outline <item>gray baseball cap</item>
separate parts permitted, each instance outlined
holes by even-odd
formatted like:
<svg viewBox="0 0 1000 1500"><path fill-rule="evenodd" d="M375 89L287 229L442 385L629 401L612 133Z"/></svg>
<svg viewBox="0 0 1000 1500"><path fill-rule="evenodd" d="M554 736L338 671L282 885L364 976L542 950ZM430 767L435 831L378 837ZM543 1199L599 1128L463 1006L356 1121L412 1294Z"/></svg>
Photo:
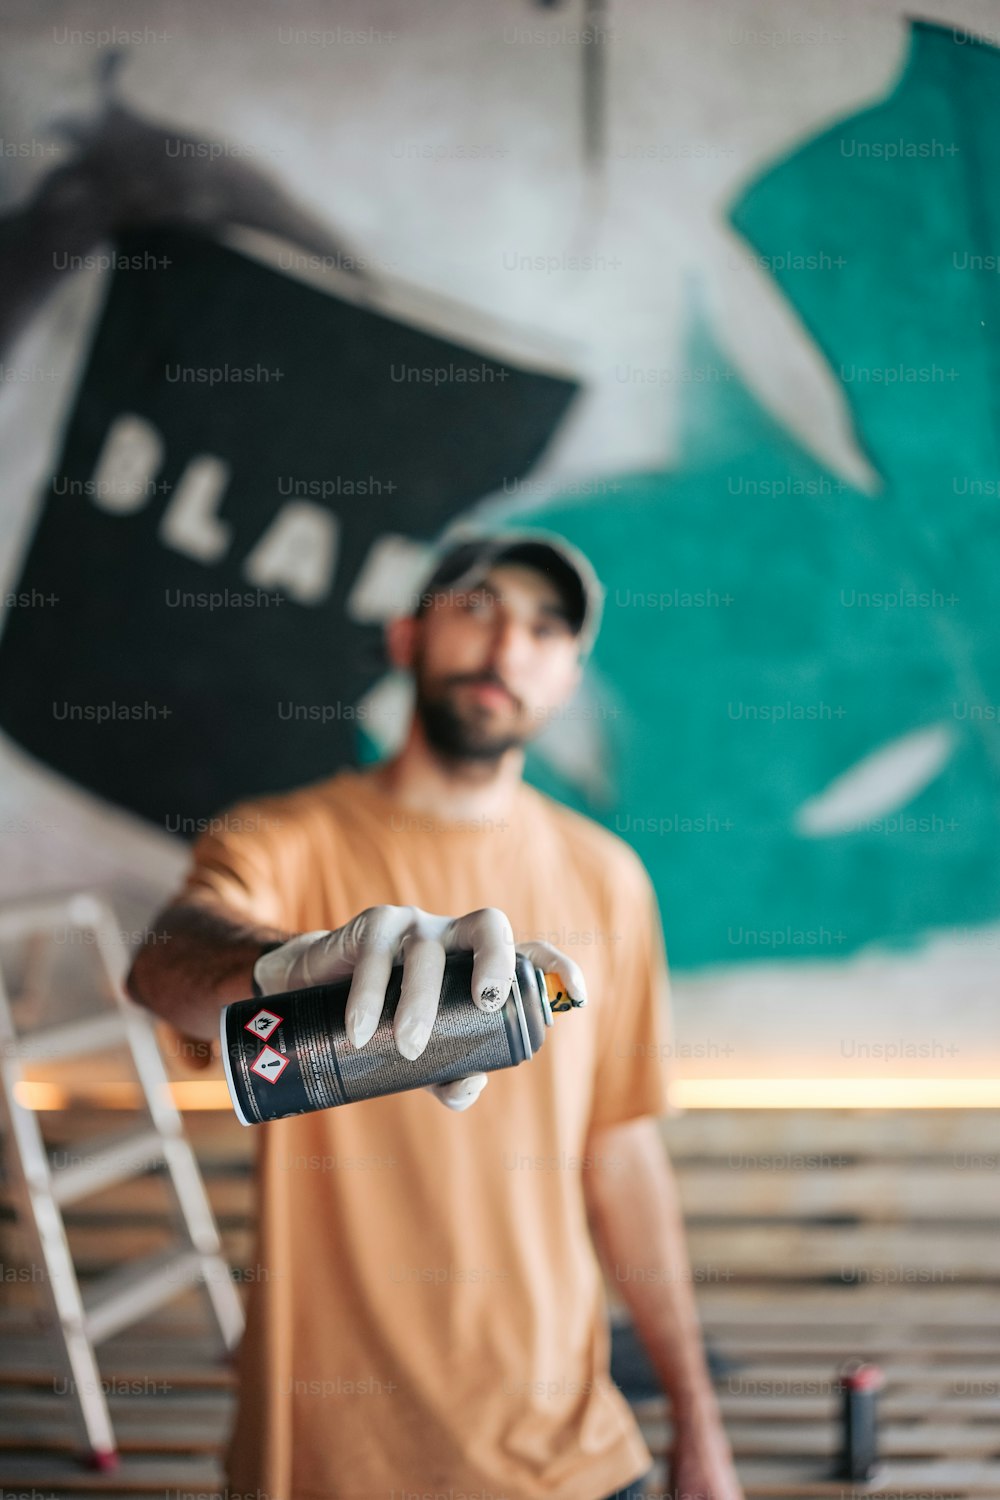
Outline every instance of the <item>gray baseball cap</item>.
<svg viewBox="0 0 1000 1500"><path fill-rule="evenodd" d="M447 591L473 589L491 568L502 563L517 563L536 569L557 587L565 602L571 626L579 640L581 655L588 655L596 639L603 610L604 589L592 565L582 552L562 537L541 530L494 534L456 542L440 555L422 588L415 613L419 615L435 595Z"/></svg>

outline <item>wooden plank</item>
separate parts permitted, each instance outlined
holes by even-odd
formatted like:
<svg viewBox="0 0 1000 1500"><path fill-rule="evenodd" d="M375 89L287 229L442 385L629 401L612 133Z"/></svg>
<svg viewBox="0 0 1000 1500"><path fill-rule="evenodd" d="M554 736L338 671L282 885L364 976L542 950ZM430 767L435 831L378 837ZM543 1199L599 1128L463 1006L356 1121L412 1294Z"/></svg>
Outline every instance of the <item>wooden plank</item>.
<svg viewBox="0 0 1000 1500"><path fill-rule="evenodd" d="M80 1200L63 1210L66 1224L101 1222L122 1224L160 1218L168 1211L173 1197L169 1178L164 1168L131 1178ZM206 1172L202 1165L203 1180L213 1211L217 1218L247 1226L255 1222L257 1210L256 1193L252 1177L240 1170L215 1170ZM12 1208L11 1202L0 1194L0 1207ZM64 1160L77 1159L69 1152Z"/></svg>
<svg viewBox="0 0 1000 1500"><path fill-rule="evenodd" d="M790 1284L777 1293L769 1286L735 1284L728 1287L695 1287L701 1320L707 1336L717 1341L748 1339L750 1347L763 1341L789 1347L830 1338L847 1341L861 1335L884 1340L887 1348L920 1340L939 1348L969 1349L981 1345L992 1349L1000 1338L1000 1301L992 1287L971 1289L961 1286L923 1288L917 1292L876 1287L835 1287ZM205 1333L207 1325L203 1294L194 1289L183 1292L169 1308L153 1313L135 1328L152 1338L163 1332ZM17 1305L10 1295L16 1288L4 1286L5 1308L0 1309L0 1334L37 1329L37 1313L28 1304ZM231 1267L238 1286L247 1284L249 1267ZM35 1294L38 1309L43 1307L37 1284L22 1289ZM619 1307L618 1314L628 1323L627 1311Z"/></svg>
<svg viewBox="0 0 1000 1500"><path fill-rule="evenodd" d="M938 1391L917 1388L886 1392L881 1396L879 1409L883 1420L912 1423L941 1422L997 1423L998 1413L996 1397L976 1399L970 1398L943 1397ZM779 1398L770 1396L728 1395L724 1384L717 1388L720 1409L727 1423L744 1421L767 1422L779 1420L788 1423L829 1421L836 1408L836 1400L829 1392L816 1396L786 1395ZM634 1409L640 1421L665 1423L669 1417L665 1398L655 1398L634 1403Z"/></svg>
<svg viewBox="0 0 1000 1500"><path fill-rule="evenodd" d="M150 1494L158 1495L161 1500L178 1500L178 1496L168 1496L166 1485L152 1484L147 1488L139 1490L131 1488L123 1489L107 1487L102 1493L113 1496L115 1500L150 1500ZM36 1495L32 1497L27 1491L27 1500L76 1500L81 1492L60 1486L53 1489L47 1489L43 1496ZM203 1488L180 1495L180 1500L222 1500L221 1492L214 1483Z"/></svg>
<svg viewBox="0 0 1000 1500"><path fill-rule="evenodd" d="M693 1158L763 1155L767 1157L836 1156L846 1154L859 1160L939 1158L943 1166L958 1156L960 1169L969 1170L977 1157L983 1170L1000 1170L1000 1112L983 1110L867 1111L866 1110L695 1111L664 1121L661 1128L675 1164ZM230 1111L188 1111L184 1113L185 1130L197 1154L208 1159L252 1163L257 1149L257 1132L242 1127ZM46 1139L63 1140L127 1126L130 1118L138 1124L144 1119L140 1112L77 1107L72 1110L38 1112Z"/></svg>
<svg viewBox="0 0 1000 1500"><path fill-rule="evenodd" d="M1000 1300L992 1287L972 1288L960 1285L929 1285L916 1290L871 1286L831 1286L791 1283L777 1289L771 1284L695 1286L703 1328L712 1338L772 1336L791 1340L821 1337L830 1329L846 1336L858 1333L880 1336L918 1337L961 1345L1000 1338ZM136 1327L152 1335L163 1330L206 1331L203 1296L194 1290L185 1292L165 1311L153 1314ZM0 1330L32 1327L30 1308L11 1305L0 1313ZM245 1285L250 1267L232 1266L236 1283ZM6 1284L3 1297L10 1303L15 1286ZM38 1297L39 1286L22 1288Z"/></svg>
<svg viewBox="0 0 1000 1500"><path fill-rule="evenodd" d="M863 1330L848 1333L840 1339L817 1337L804 1340L796 1346L769 1342L763 1330L758 1340L741 1342L718 1337L711 1338L712 1347L737 1369L761 1362L781 1364L792 1374L803 1364L825 1363L832 1371L848 1359L862 1358L889 1368L902 1364L936 1364L953 1383L964 1380L962 1372L971 1360L984 1361L1000 1372L1000 1345L945 1346L930 1342L878 1337Z"/></svg>
<svg viewBox="0 0 1000 1500"><path fill-rule="evenodd" d="M926 1422L915 1428L882 1422L879 1434L879 1449L885 1459L903 1458L946 1457L992 1459L997 1453L996 1431L988 1426ZM726 1428L735 1455L742 1457L780 1458L791 1456L806 1458L837 1456L840 1440L836 1421L832 1419L826 1424L797 1424L731 1421Z"/></svg>
<svg viewBox="0 0 1000 1500"><path fill-rule="evenodd" d="M226 1438L231 1420L227 1415L212 1420L190 1415L182 1422L171 1422L146 1409L130 1422L120 1411L113 1416L113 1426L120 1453L206 1454L217 1455ZM0 1453L33 1451L74 1453L78 1451L79 1441L70 1411L66 1411L60 1419L25 1419L18 1425L0 1420Z"/></svg>
<svg viewBox="0 0 1000 1500"><path fill-rule="evenodd" d="M152 1392L142 1395L124 1394L108 1380L103 1385L108 1406L115 1421L134 1427L150 1422L181 1423L207 1421L226 1421L235 1408L235 1388L189 1392L181 1390L166 1393ZM6 1431L9 1425L22 1421L63 1420L66 1408L66 1397L51 1390L11 1389L6 1392L0 1419L0 1430Z"/></svg>
<svg viewBox="0 0 1000 1500"><path fill-rule="evenodd" d="M96 1276L116 1268L123 1261L149 1254L177 1241L177 1230L164 1221L162 1225L152 1224L143 1226L67 1223L67 1236L75 1266L80 1277ZM224 1223L219 1225L224 1255L231 1265L250 1266L254 1245L254 1230L230 1228ZM30 1247L22 1231L17 1227L11 1235L4 1259L9 1268L31 1269Z"/></svg>
<svg viewBox="0 0 1000 1500"><path fill-rule="evenodd" d="M0 1309L0 1333L7 1327L30 1327L40 1317L48 1315L42 1276L40 1270L35 1280L4 1284L1 1293L6 1306ZM153 1330L173 1325L175 1318L171 1315L178 1311L182 1322L186 1319L196 1319L200 1327L204 1325L203 1304L196 1290L182 1290L169 1309L148 1315L153 1321L147 1325ZM234 1284L240 1285L249 1280L249 1268L232 1267ZM146 1327L148 1319L144 1319L141 1326Z"/></svg>
<svg viewBox="0 0 1000 1500"><path fill-rule="evenodd" d="M808 1223L797 1225L778 1223L711 1225L696 1221L687 1226L696 1288L760 1279L774 1284L823 1278L849 1286L853 1280L882 1289L936 1287L964 1282L974 1285L1000 1282L1000 1234L989 1228L964 1228L961 1233L932 1226L917 1230L903 1226ZM167 1226L75 1222L66 1225L73 1258L82 1274L97 1274L125 1260L161 1249L173 1238ZM221 1223L220 1228L226 1258L232 1265L251 1266L256 1231ZM4 1262L10 1267L30 1267L30 1249L20 1229L11 1234ZM618 1285L638 1274L627 1266L611 1267L610 1293L620 1302Z"/></svg>
<svg viewBox="0 0 1000 1500"><path fill-rule="evenodd" d="M158 1372L162 1365L179 1361L184 1364L209 1361L224 1357L221 1353L218 1340L207 1332L191 1338L169 1337L154 1345L130 1328L108 1340L99 1350L99 1364L103 1371L131 1376L137 1371L142 1372L145 1364L151 1372ZM0 1370L9 1372L17 1369L18 1361L34 1360L50 1346L44 1336L32 1338L7 1337L0 1347Z"/></svg>
<svg viewBox="0 0 1000 1500"><path fill-rule="evenodd" d="M37 1111L37 1117L46 1140L76 1139L109 1130L139 1126L148 1121L148 1114L143 1108L135 1110L103 1108L80 1102L67 1109ZM212 1150L248 1160L252 1158L256 1149L257 1132L242 1126L231 1110L182 1110L185 1131L196 1150L211 1146Z"/></svg>
<svg viewBox="0 0 1000 1500"><path fill-rule="evenodd" d="M225 1392L236 1388L236 1371L233 1357L218 1348L216 1341L209 1338L184 1340L166 1337L155 1342L129 1340L123 1335L101 1347L98 1357L101 1378L112 1391L117 1384L138 1380L155 1384L157 1395L172 1398L185 1391L208 1389ZM8 1338L0 1346L0 1388L30 1387L52 1395L55 1382L64 1379L50 1340L37 1338Z"/></svg>
<svg viewBox="0 0 1000 1500"><path fill-rule="evenodd" d="M190 1410L182 1420L172 1414L167 1418L146 1403L142 1410L114 1409L113 1424L121 1453L218 1453L228 1434L233 1414L226 1412L212 1418ZM834 1458L840 1441L832 1412L828 1422L727 1421L727 1434L736 1458ZM925 1423L916 1429L884 1423L880 1432L880 1451L886 1459L913 1457L992 1458L997 1451L996 1430L986 1426ZM0 1453L14 1451L75 1452L79 1445L67 1411L61 1417L41 1418L8 1415L0 1421ZM642 1422L643 1437L653 1449L668 1447L671 1437L670 1423Z"/></svg>
<svg viewBox="0 0 1000 1500"><path fill-rule="evenodd" d="M109 1487L97 1493L113 1496L115 1500L150 1500L151 1494L159 1497L159 1500L224 1500L220 1490L214 1482L205 1487L172 1496L168 1495L166 1484L151 1484L145 1489ZM60 1486L45 1491L44 1496L36 1495L32 1497L27 1491L27 1500L76 1500L81 1492Z"/></svg>
<svg viewBox="0 0 1000 1500"><path fill-rule="evenodd" d="M187 1458L173 1456L125 1455L118 1469L110 1472L96 1472L70 1458L57 1455L27 1455L1 1454L0 1459L0 1494L13 1490L28 1490L32 1488L48 1491L58 1488L73 1494L81 1493L113 1495L122 1490L162 1494L169 1488L200 1491L218 1489L223 1477L218 1460L204 1457Z"/></svg>
<svg viewBox="0 0 1000 1500"><path fill-rule="evenodd" d="M953 1500L957 1497L987 1496L994 1500L1000 1492L1000 1463L968 1460L929 1461L925 1463L890 1462L872 1483L855 1488L841 1481L828 1479L824 1463L807 1464L792 1460L782 1463L771 1460L745 1459L738 1464L738 1473L748 1500L809 1500L813 1497L835 1497L840 1500L853 1496L878 1497L882 1500Z"/></svg>
<svg viewBox="0 0 1000 1500"><path fill-rule="evenodd" d="M746 1360L722 1379L721 1385L730 1394L784 1394L792 1384L800 1386L804 1395L834 1390L836 1371L827 1360L803 1359L793 1365L786 1361ZM943 1392L968 1387L992 1395L996 1392L999 1380L997 1362L992 1359L977 1361L970 1359L948 1366L898 1360L884 1366L887 1383L897 1387L903 1383L928 1386Z"/></svg>
<svg viewBox="0 0 1000 1500"><path fill-rule="evenodd" d="M796 1156L850 1155L860 1159L895 1158L910 1160L926 1157L990 1157L1000 1162L1000 1110L916 1110L912 1111L852 1110L764 1110L718 1111L696 1110L661 1122L662 1132L673 1160L708 1157L728 1158L731 1153Z"/></svg>
<svg viewBox="0 0 1000 1500"><path fill-rule="evenodd" d="M960 1218L1000 1224L1000 1170L963 1168L937 1162L867 1163L821 1169L742 1166L740 1153L734 1153L730 1162L683 1162L675 1164L684 1210L689 1219L722 1214L728 1218L778 1216L805 1218L815 1216L852 1215L872 1222Z"/></svg>
<svg viewBox="0 0 1000 1500"><path fill-rule="evenodd" d="M153 1311L133 1327L146 1331L152 1338L167 1332L178 1331L183 1337L185 1333L204 1332L208 1324L204 1292L199 1287L181 1288L176 1299L167 1307ZM33 1285L24 1284L19 1288L9 1285L2 1290L7 1306L0 1309L0 1337L6 1333L29 1333L48 1326L48 1304L42 1295L43 1289L40 1280ZM234 1284L241 1288L248 1280L247 1268L231 1267Z"/></svg>
<svg viewBox="0 0 1000 1500"><path fill-rule="evenodd" d="M960 1399L948 1397L933 1389L906 1389L901 1391L884 1393L880 1400L880 1414L887 1420L923 1423L932 1421L945 1422L996 1423L999 1415L996 1398ZM772 1421L779 1418L789 1423L830 1420L836 1398L830 1394L808 1397L727 1395L724 1388L719 1393L719 1404L725 1421Z"/></svg>
<svg viewBox="0 0 1000 1500"><path fill-rule="evenodd" d="M746 1286L700 1283L694 1288L702 1320L724 1319L730 1326L740 1325L782 1327L808 1321L888 1325L899 1324L929 1328L944 1325L952 1327L1000 1326L1000 1306L994 1289L935 1283L916 1287L873 1285L814 1285L790 1283L782 1287L777 1297L772 1283Z"/></svg>
<svg viewBox="0 0 1000 1500"><path fill-rule="evenodd" d="M688 1242L697 1284L724 1284L730 1280L761 1277L771 1281L824 1276L847 1282L854 1273L861 1284L888 1286L946 1285L958 1281L1000 1281L1000 1234L989 1228L963 1228L961 1233L936 1227L921 1228L919 1233L906 1226L823 1224L742 1224L736 1226L708 1226L697 1221L688 1225ZM615 1268L616 1280L628 1280L629 1267Z"/></svg>
<svg viewBox="0 0 1000 1500"><path fill-rule="evenodd" d="M935 1163L867 1164L823 1171L762 1169L757 1171L711 1162L675 1163L684 1210L689 1222L720 1217L730 1220L770 1217L796 1218L851 1216L870 1222L945 1221L956 1219L1000 1228L1000 1174L984 1170L963 1170ZM67 1220L120 1219L162 1213L169 1198L169 1185L163 1169L136 1177L80 1201L67 1211ZM215 1164L200 1162L213 1213L231 1223L253 1224L257 1213L257 1188L251 1171L242 1164ZM0 1192L0 1207L11 1208L11 1199Z"/></svg>
<svg viewBox="0 0 1000 1500"><path fill-rule="evenodd" d="M795 1457L810 1461L836 1458L840 1441L836 1411L831 1407L827 1420L782 1421L772 1412L769 1419L741 1418L738 1414L726 1420L726 1430L735 1458L781 1458ZM916 1427L882 1422L879 1434L879 1449L884 1459L933 1459L946 1457L991 1459L997 1454L996 1430L986 1425L928 1422ZM667 1420L651 1421L647 1419L640 1422L644 1438L652 1451L668 1449L672 1438L672 1426Z"/></svg>

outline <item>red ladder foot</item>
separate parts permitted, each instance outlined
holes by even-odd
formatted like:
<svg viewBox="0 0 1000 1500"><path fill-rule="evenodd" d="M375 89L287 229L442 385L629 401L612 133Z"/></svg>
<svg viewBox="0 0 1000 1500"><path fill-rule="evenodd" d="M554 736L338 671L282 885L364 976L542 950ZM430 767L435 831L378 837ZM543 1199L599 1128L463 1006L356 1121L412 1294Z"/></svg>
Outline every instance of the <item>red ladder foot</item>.
<svg viewBox="0 0 1000 1500"><path fill-rule="evenodd" d="M102 1472L109 1472L118 1468L120 1461L120 1453L115 1449L107 1450L89 1450L85 1459L87 1466Z"/></svg>

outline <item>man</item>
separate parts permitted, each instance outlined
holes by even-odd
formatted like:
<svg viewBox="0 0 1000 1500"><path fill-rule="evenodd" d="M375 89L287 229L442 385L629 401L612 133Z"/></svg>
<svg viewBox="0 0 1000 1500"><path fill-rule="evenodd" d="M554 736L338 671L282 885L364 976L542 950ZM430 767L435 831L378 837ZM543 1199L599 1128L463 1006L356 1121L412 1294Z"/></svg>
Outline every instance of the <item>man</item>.
<svg viewBox="0 0 1000 1500"><path fill-rule="evenodd" d="M412 612L387 626L389 657L415 679L415 707L404 747L389 763L245 805L195 846L192 873L132 967L130 992L187 1038L216 1038L222 1004L351 975L347 1035L362 1048L377 1026L391 964L405 963L393 1037L404 1056L419 1057L433 1025L446 951L474 951L471 1002L489 1010L506 999L517 949L554 971L583 1006L560 1018L539 1055L518 1068L268 1123L258 1130L259 1219L236 1418L226 1458L230 1492L283 1500L398 1500L408 1495L504 1497L508 1500L595 1500L632 1491L651 1459L626 1403L609 1378L605 1295L595 1242L671 1399L676 1432L672 1477L678 1496L739 1500L740 1494L702 1353L675 1187L654 1118L665 1110L665 960L655 896L639 857L619 838L523 782L524 745L571 701L597 626L603 592L587 560L562 540L537 533L465 543L444 555Z"/></svg>

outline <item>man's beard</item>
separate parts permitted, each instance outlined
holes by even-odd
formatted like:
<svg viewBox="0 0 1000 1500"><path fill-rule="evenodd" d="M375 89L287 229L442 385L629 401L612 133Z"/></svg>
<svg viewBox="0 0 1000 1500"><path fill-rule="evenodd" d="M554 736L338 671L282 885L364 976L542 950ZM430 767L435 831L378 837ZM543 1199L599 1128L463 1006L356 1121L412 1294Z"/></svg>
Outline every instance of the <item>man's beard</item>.
<svg viewBox="0 0 1000 1500"><path fill-rule="evenodd" d="M510 749L523 747L532 736L512 726L499 730L491 724L487 715L478 713L473 705L463 711L446 686L436 694L428 693L426 685L418 673L416 687L415 711L427 741L431 748L449 760L496 761ZM495 680L484 676L481 681Z"/></svg>

